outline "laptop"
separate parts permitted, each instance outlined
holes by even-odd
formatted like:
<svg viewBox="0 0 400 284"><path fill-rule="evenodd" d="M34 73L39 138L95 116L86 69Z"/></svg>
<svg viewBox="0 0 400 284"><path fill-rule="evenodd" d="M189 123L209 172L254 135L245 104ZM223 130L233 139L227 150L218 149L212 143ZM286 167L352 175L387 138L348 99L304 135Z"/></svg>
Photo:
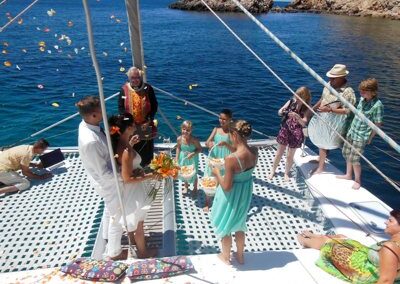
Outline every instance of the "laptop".
<svg viewBox="0 0 400 284"><path fill-rule="evenodd" d="M57 168L62 166L65 165L65 159L63 153L62 153L60 148L59 148L44 154L39 157L40 160L44 168L50 171Z"/></svg>

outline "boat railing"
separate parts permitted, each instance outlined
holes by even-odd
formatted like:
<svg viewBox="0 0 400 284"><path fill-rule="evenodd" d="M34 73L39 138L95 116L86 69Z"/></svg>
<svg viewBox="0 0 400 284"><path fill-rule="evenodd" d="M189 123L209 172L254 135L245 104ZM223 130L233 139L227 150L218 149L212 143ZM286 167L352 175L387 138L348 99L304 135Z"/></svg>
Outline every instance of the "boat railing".
<svg viewBox="0 0 400 284"><path fill-rule="evenodd" d="M271 32L245 8L236 0L232 0L235 4L273 40L311 75L320 83L325 87L333 94L337 97L337 99L364 122L368 124L378 135L394 149L400 154L400 146L391 138L351 104L345 99L333 88L326 82L310 67L291 50L278 38ZM364 160L373 169L391 185L400 192L400 185L386 175L349 142L327 121L306 102L299 96L298 96L290 86L263 60L233 31L204 0L200 0L207 8L228 30L249 52L255 56L257 60L261 62L264 67L270 71L272 75L288 89L290 93L298 99L333 132L346 144Z"/></svg>

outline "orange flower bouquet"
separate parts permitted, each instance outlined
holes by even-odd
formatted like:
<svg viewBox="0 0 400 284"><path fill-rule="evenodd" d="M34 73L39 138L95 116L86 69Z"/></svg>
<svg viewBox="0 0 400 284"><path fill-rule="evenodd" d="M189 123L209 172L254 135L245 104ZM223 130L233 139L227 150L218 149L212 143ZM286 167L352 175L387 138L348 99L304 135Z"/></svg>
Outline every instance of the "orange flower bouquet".
<svg viewBox="0 0 400 284"><path fill-rule="evenodd" d="M156 177L157 180L160 181L163 179L170 178L175 179L179 176L178 175L180 169L178 165L177 166L173 158L169 155L167 153L161 152L153 158L149 166L150 168L153 172ZM148 195L154 200L156 197L157 193L161 186L161 183L159 183L159 186L154 186L150 191Z"/></svg>

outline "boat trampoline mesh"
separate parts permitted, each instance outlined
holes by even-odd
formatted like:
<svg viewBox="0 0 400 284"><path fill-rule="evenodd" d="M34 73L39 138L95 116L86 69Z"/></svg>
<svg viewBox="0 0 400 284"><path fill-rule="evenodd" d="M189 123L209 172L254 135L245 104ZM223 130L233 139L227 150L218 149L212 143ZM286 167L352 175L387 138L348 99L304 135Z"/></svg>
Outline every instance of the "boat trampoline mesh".
<svg viewBox="0 0 400 284"><path fill-rule="evenodd" d="M244 250L253 252L257 251L297 249L301 248L296 239L296 234L304 229L322 233L332 229L332 225L324 217L316 202L312 197L301 175L294 166L291 172L291 178L289 182L284 181L283 175L285 163L283 158L278 168L276 176L270 181L267 177L274 158L275 150L272 146L259 148L259 159L254 175L253 195L247 219L246 245ZM219 251L219 242L210 223L209 214L203 211L205 203L205 194L201 189L196 199L190 193L186 195L182 194L184 183L180 181L175 181L176 239L176 254L181 255L215 253ZM203 176L207 157L201 153L199 167L199 176Z"/></svg>
<svg viewBox="0 0 400 284"><path fill-rule="evenodd" d="M0 273L59 266L78 256L90 256L97 234L103 211L103 203L90 184L83 169L78 153L65 153L69 168L62 167L52 171L54 175L51 179L42 181L33 181L29 189L20 193L10 194L0 197L1 214L0 225Z"/></svg>

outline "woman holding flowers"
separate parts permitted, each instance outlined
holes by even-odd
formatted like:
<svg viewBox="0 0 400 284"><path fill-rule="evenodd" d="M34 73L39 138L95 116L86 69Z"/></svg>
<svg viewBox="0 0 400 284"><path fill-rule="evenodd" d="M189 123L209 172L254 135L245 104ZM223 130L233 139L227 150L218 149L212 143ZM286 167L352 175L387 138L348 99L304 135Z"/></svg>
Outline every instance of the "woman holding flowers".
<svg viewBox="0 0 400 284"><path fill-rule="evenodd" d="M140 141L138 135L134 135L136 130L132 114L126 113L113 116L109 119L110 131L113 149L118 164L120 168L123 185L122 200L124 201L128 235L130 239L131 243L136 243L138 257L141 258L151 257L156 255L156 251L147 249L146 246L143 226L146 215L151 206L152 201L149 197L145 185L145 181L149 179L154 178L154 174L145 174L140 165L141 161L141 156L131 147ZM121 217L120 223L124 224Z"/></svg>
<svg viewBox="0 0 400 284"><path fill-rule="evenodd" d="M221 109L219 116L219 127L214 128L206 142L206 146L208 147L210 152L208 157L219 159L223 159L230 154L234 150L230 139L229 132L229 125L232 120L233 114L230 109ZM206 194L205 206L203 209L205 212L209 212L210 197ZM211 170L210 165L206 164L205 172L206 176L211 176ZM224 175L224 170L221 168L221 174Z"/></svg>
<svg viewBox="0 0 400 284"><path fill-rule="evenodd" d="M219 183L211 210L211 223L215 228L215 232L220 239L221 237L222 251L218 256L224 263L230 264L230 254L232 243L232 238L231 234L234 233L237 250L235 257L239 265L244 263L245 230L247 230L246 223L247 214L250 204L252 196L253 180L252 174L255 168L257 160L257 148L251 147L247 144L247 138L251 135L252 128L250 124L243 120L239 120L230 124L230 137L235 151L225 158L225 175L221 176L219 168L215 167L212 168L212 173L216 178Z"/></svg>
<svg viewBox="0 0 400 284"><path fill-rule="evenodd" d="M181 176L180 179L184 181L185 189L183 193L187 193L189 184L193 184L193 195L196 195L197 193L198 180L197 175L199 160L199 154L202 150L199 140L192 135L192 129L193 129L191 121L185 120L181 126L181 136L178 137L177 142L177 149L176 156L177 162L180 167L192 167L194 172L193 176L189 178L185 178Z"/></svg>

